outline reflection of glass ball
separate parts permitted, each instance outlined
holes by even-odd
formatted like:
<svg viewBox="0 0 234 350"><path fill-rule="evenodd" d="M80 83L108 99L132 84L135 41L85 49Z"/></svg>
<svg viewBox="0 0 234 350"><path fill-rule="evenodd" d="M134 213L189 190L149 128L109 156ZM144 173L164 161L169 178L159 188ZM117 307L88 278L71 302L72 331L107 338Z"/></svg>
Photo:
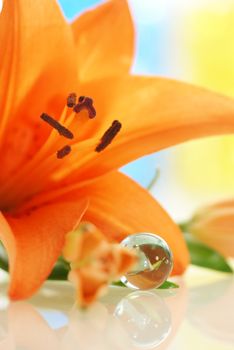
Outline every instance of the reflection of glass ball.
<svg viewBox="0 0 234 350"><path fill-rule="evenodd" d="M148 233L138 233L127 237L120 243L127 248L133 249L137 252L139 259L137 264L132 270L121 277L121 281L128 287L138 289L150 289L159 287L166 280L172 269L173 265L172 253L167 243L160 237L154 234Z"/></svg>
<svg viewBox="0 0 234 350"><path fill-rule="evenodd" d="M160 344L165 341L171 330L171 314L163 299L157 295L150 292L142 291L138 291L128 295L120 301L116 307L114 314L120 321L123 328L128 335L134 345L134 348L147 349L151 349L156 347Z"/></svg>

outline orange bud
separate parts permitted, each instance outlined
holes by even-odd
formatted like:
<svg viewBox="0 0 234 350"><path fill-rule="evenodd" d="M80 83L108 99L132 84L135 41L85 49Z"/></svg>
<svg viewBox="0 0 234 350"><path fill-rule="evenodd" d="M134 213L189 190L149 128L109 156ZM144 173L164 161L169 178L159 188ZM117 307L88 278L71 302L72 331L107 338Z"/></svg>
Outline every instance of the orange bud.
<svg viewBox="0 0 234 350"><path fill-rule="evenodd" d="M87 223L83 223L75 230L67 234L63 254L65 259L70 262L71 270L69 274L69 279L76 287L77 291L76 295L78 304L83 307L89 305L106 292L108 284L122 276L126 272L130 270L132 266L136 263L137 257L135 253L119 245L108 242L105 236L94 225Z"/></svg>
<svg viewBox="0 0 234 350"><path fill-rule="evenodd" d="M234 200L228 200L228 201L217 203L213 205L205 207L196 213L192 219L187 226L187 231L191 233L203 242L214 249L219 252L223 255L227 257L229 256L234 257Z"/></svg>

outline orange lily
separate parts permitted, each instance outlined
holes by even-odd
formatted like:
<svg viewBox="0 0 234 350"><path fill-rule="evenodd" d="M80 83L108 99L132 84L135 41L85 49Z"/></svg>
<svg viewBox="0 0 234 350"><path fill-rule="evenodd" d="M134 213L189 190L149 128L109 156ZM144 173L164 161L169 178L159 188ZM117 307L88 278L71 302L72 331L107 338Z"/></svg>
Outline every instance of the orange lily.
<svg viewBox="0 0 234 350"><path fill-rule="evenodd" d="M174 273L183 273L189 261L189 256L180 230L158 203L143 189L130 179L117 171L119 167L141 156L190 139L216 134L234 132L234 101L230 99L193 86L164 78L130 76L129 71L132 62L134 30L126 0L112 0L82 15L71 26L63 17L55 0L4 0L0 18L0 38L2 54L0 60L0 158L1 164L0 185L0 238L8 251L11 278L9 294L12 299L26 298L36 291L49 274L63 247L65 234L77 226L81 218L94 224L111 240L119 240L132 233L143 231L155 232L163 237L172 248L174 256ZM97 117L89 120L86 109L77 114L67 107L62 110L67 94L72 91L78 91L79 95L92 97L97 113ZM94 152L104 133L117 117L123 126L111 145L100 152ZM66 127L74 134L74 138L65 144L65 139L38 117L43 113L47 113ZM59 149L62 158L58 159L55 154Z"/></svg>

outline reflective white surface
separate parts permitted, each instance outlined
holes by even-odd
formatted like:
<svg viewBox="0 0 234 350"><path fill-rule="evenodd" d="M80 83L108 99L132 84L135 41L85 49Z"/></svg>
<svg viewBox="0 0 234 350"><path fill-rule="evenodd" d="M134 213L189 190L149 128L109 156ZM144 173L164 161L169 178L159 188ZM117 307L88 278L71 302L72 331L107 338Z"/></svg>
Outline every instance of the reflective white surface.
<svg viewBox="0 0 234 350"><path fill-rule="evenodd" d="M183 280L178 280L180 288L176 290L138 291L132 292L126 288L116 287L111 287L109 295L101 301L96 303L88 310L78 310L73 304L73 289L68 283L61 283L47 282L40 292L27 302L10 303L6 297L6 282L1 289L0 304L0 350L40 350L44 349L55 350L93 350L150 349L189 350L197 349L228 350L234 348L234 308L233 304L234 292L234 278L223 274L214 273L200 269L191 269Z"/></svg>

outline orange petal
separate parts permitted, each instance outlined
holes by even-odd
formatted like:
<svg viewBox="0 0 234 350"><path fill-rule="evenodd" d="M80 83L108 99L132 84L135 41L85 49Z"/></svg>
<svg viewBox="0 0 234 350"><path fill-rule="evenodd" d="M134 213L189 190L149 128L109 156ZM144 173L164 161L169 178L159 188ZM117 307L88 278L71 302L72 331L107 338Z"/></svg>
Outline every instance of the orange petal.
<svg viewBox="0 0 234 350"><path fill-rule="evenodd" d="M82 222L76 229L70 232L66 235L64 248L63 253L64 258L69 262L78 261L85 259L91 255L92 256L96 250L98 250L100 245L102 245L104 237L100 231L93 225L89 223Z"/></svg>
<svg viewBox="0 0 234 350"><path fill-rule="evenodd" d="M174 256L174 274L179 274L183 272L187 266L189 261L189 256L182 234L177 226L149 193L123 174L116 172L112 172L86 187L80 190L80 195L88 195L90 199L90 204L84 216L84 219L93 223L110 239L119 241L128 235L139 232L150 232L158 234L165 239L171 248Z"/></svg>
<svg viewBox="0 0 234 350"><path fill-rule="evenodd" d="M119 75L128 71L131 67L133 55L133 42L134 38L133 25L126 0L111 0L93 10L87 12L77 19L72 26L74 33L75 42L77 50L77 62L79 73L79 80L86 81L108 76Z"/></svg>
<svg viewBox="0 0 234 350"><path fill-rule="evenodd" d="M0 123L0 135L5 129L8 118L13 115L15 111L19 109L20 102L24 100L24 105L26 109L30 109L31 116L38 117L34 112L36 106L43 108L48 99L65 92L71 84L75 76L73 63L74 51L74 47L72 31L69 24L65 21L55 0L14 0L4 0L2 12L0 14L0 40L1 44L0 71L0 108L1 112ZM25 100L26 96L31 90L31 95ZM40 87L35 87L36 81ZM21 114L22 110L17 112ZM63 80L63 84L59 83Z"/></svg>
<svg viewBox="0 0 234 350"><path fill-rule="evenodd" d="M89 305L102 296L106 293L108 282L106 278L106 274L102 273L102 271L95 270L89 269L85 269L81 270L73 270L69 273L69 277L70 281L76 285L77 297L77 301L80 307L84 307Z"/></svg>
<svg viewBox="0 0 234 350"><path fill-rule="evenodd" d="M84 201L68 202L53 204L38 208L31 212L20 217L4 217L1 213L0 220L0 237L8 252L10 267L10 273L11 279L9 293L10 297L15 300L29 297L40 287L51 271L53 266L61 252L64 242L64 235L78 223L87 207L87 202L83 200Z"/></svg>
<svg viewBox="0 0 234 350"><path fill-rule="evenodd" d="M97 110L102 121L101 129L99 128L100 135L110 126L113 119L118 119L122 124L122 129L113 141L111 145L87 163L83 168L81 177L93 177L119 167L139 157L188 140L213 135L234 133L234 100L191 85L163 78L152 78L127 76L123 78L106 79L84 85L81 89L82 94L92 96Z"/></svg>

